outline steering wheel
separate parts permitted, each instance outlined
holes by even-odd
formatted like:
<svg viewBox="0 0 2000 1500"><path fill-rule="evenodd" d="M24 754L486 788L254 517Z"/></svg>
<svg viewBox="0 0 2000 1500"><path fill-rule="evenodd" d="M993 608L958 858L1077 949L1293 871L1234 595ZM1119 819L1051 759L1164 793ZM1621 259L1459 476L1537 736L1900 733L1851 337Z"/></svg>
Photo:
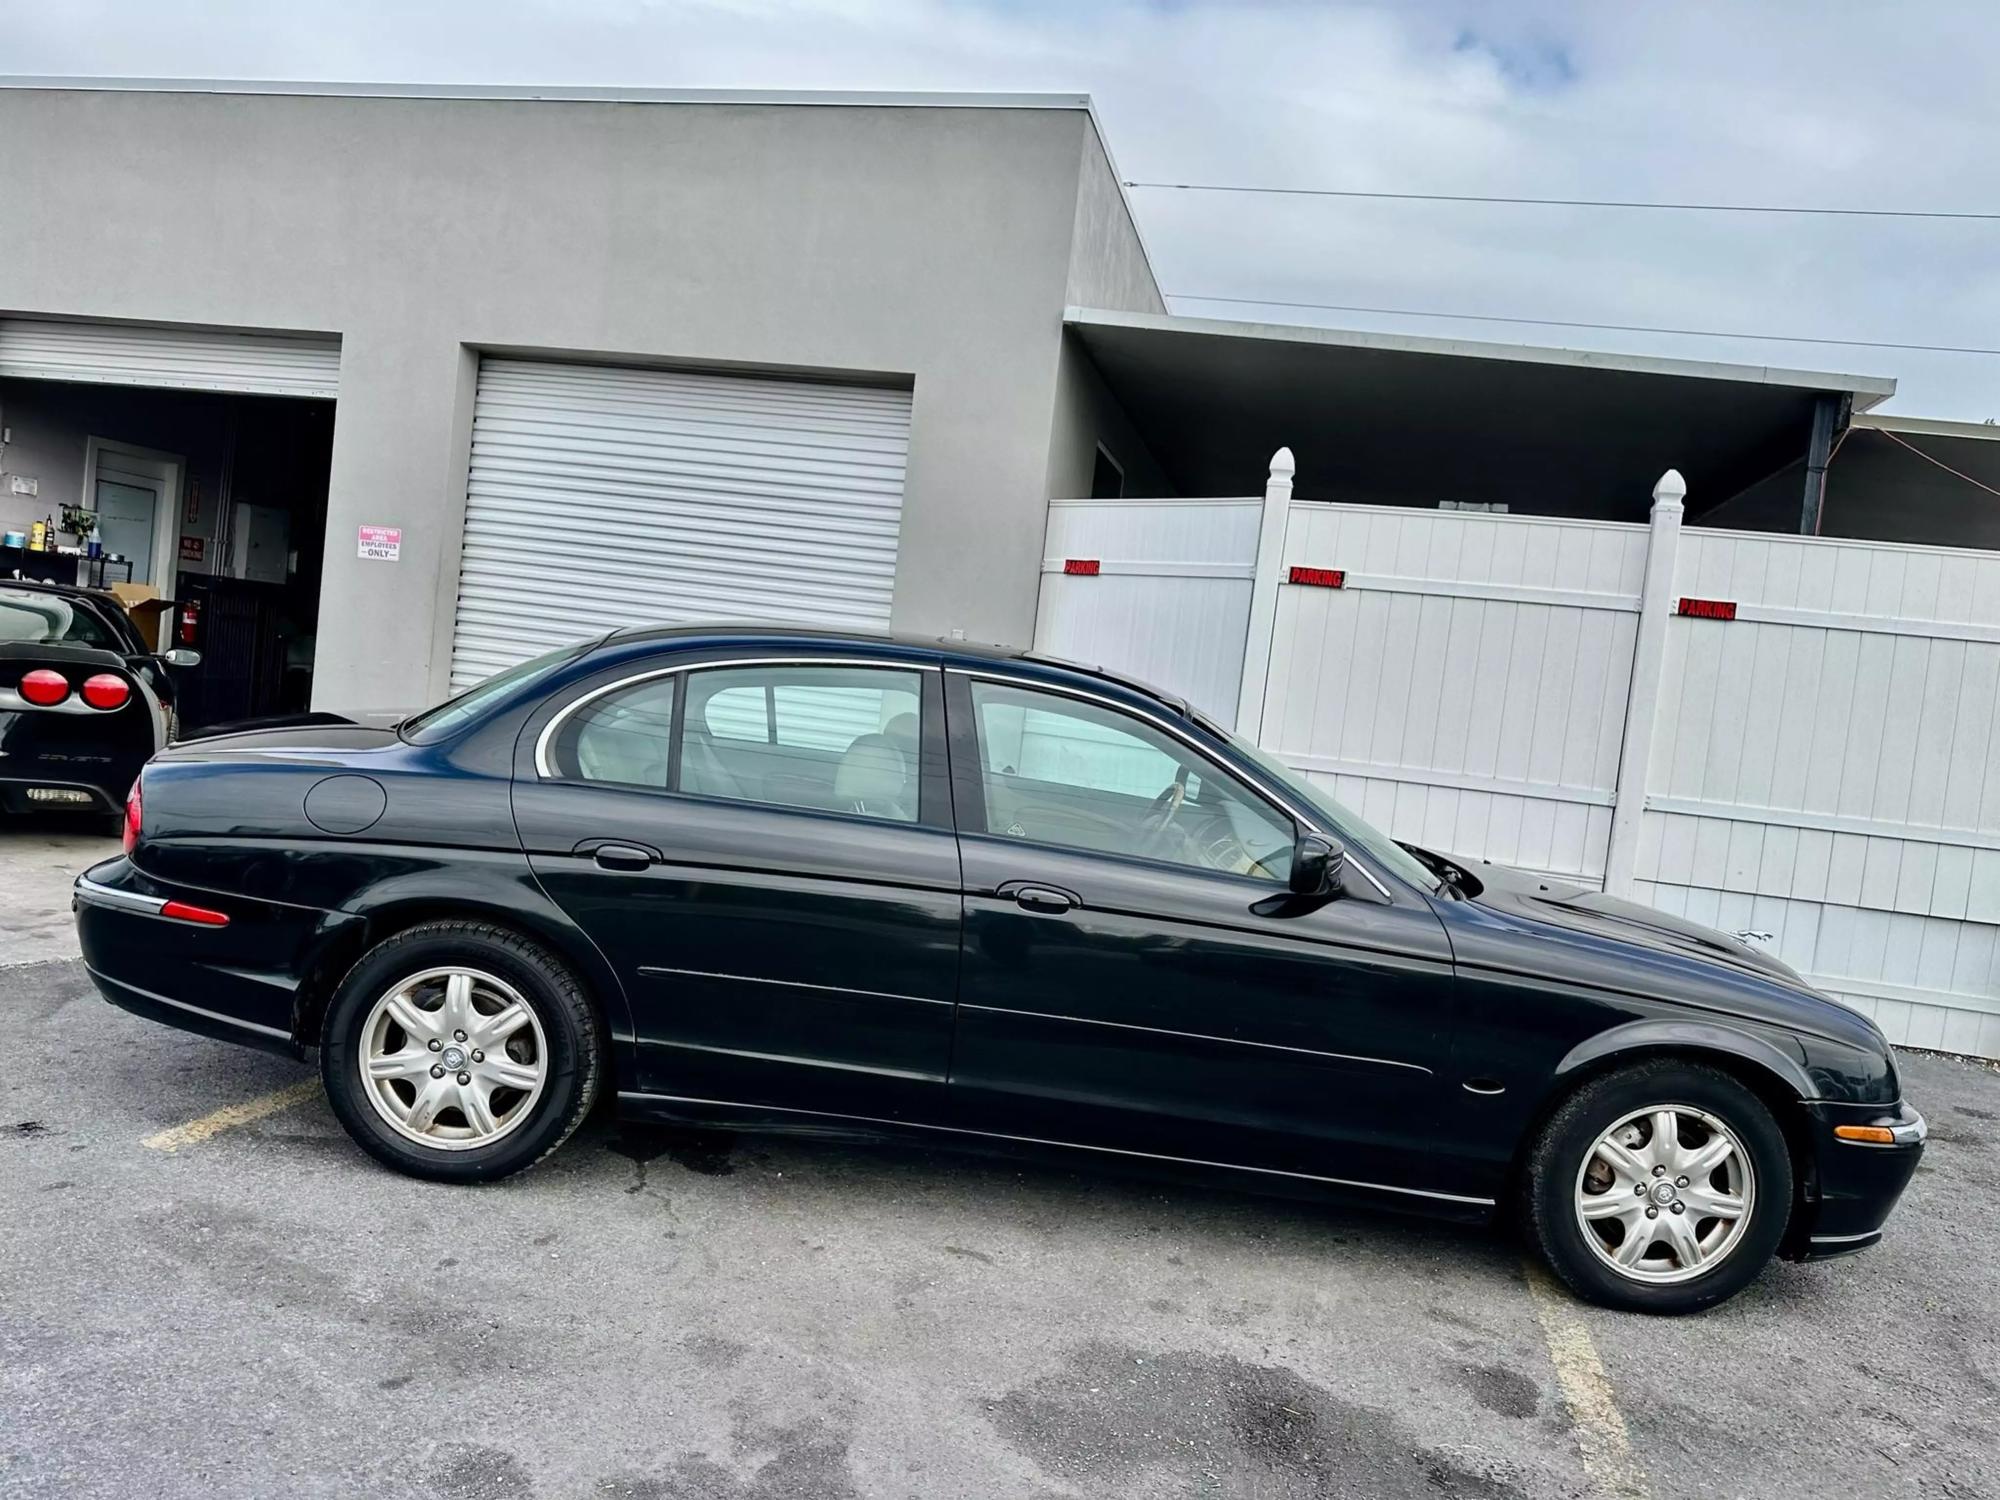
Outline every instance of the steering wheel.
<svg viewBox="0 0 2000 1500"><path fill-rule="evenodd" d="M1189 769L1182 766L1171 783L1150 802L1139 831L1140 853L1151 853L1158 849L1185 803L1185 787Z"/></svg>

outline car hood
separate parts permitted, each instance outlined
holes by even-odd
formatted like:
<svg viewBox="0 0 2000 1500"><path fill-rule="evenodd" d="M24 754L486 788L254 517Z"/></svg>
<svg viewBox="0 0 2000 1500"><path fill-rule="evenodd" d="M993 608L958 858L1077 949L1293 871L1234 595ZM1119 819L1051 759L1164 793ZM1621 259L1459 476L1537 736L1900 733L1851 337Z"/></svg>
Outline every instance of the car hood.
<svg viewBox="0 0 2000 1500"><path fill-rule="evenodd" d="M1473 868L1483 888L1473 899L1485 907L1670 954L1705 960L1815 994L1796 971L1773 956L1741 940L1695 922L1641 904L1575 884L1482 863Z"/></svg>

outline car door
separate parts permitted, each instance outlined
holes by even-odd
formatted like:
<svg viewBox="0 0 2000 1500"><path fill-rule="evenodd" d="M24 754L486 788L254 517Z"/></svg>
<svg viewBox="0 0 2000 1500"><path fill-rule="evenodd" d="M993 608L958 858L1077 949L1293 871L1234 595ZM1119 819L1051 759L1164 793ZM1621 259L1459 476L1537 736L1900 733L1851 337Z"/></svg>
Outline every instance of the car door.
<svg viewBox="0 0 2000 1500"><path fill-rule="evenodd" d="M1298 898L1286 886L1297 829L1293 816L1204 752L1187 722L1049 684L953 670L946 678L967 908L953 1095L964 1124L996 1133L1431 1193L1446 1176L1434 1162L1453 999L1448 940L1424 897L1351 864L1339 895Z"/></svg>
<svg viewBox="0 0 2000 1500"><path fill-rule="evenodd" d="M585 685L528 726L534 765L516 780L515 816L536 879L608 956L631 998L640 1088L681 1098L894 1118L928 1118L940 1114L951 1045L960 919L958 860L950 819L938 669L920 660L811 659L792 661L713 661L682 667L628 668Z"/></svg>

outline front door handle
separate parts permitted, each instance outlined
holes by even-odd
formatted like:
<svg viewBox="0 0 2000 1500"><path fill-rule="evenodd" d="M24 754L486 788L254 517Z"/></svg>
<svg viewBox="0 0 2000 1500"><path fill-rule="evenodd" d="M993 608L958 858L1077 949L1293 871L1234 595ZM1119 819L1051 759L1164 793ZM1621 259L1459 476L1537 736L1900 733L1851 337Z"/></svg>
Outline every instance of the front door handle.
<svg viewBox="0 0 2000 1500"><path fill-rule="evenodd" d="M1072 910L1082 903L1075 893L1059 888L1032 882L1020 881L1008 883L999 888L999 894L1011 898L1023 909L1040 913L1059 914Z"/></svg>
<svg viewBox="0 0 2000 1500"><path fill-rule="evenodd" d="M649 850L638 846L613 842L599 844L591 853L597 866L606 870L628 872L645 870L659 857Z"/></svg>

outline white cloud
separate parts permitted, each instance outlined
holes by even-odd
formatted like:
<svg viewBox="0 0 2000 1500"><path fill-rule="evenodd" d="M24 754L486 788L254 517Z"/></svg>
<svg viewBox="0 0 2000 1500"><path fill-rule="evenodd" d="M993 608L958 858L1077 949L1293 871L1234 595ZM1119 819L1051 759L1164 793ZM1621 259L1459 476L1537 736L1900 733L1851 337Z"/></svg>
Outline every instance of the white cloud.
<svg viewBox="0 0 2000 1500"><path fill-rule="evenodd" d="M1704 5L1590 0L1418 0L1369 6L1276 1L1090 4L1083 0L498 0L428 5L389 0L88 0L66 6L0 2L7 67L14 72L697 86L1047 90L1094 93L1122 168L1131 177L1431 191L2000 210L2000 23L1982 0L1886 6L1779 0ZM1593 210L1224 197L1137 191L1134 201L1168 290L1925 343L2000 345L2000 223L1652 214ZM1954 417L2000 416L2000 358L1601 333L1511 330L1504 325L1273 311L1276 318L1892 374L1903 382L1895 409Z"/></svg>

